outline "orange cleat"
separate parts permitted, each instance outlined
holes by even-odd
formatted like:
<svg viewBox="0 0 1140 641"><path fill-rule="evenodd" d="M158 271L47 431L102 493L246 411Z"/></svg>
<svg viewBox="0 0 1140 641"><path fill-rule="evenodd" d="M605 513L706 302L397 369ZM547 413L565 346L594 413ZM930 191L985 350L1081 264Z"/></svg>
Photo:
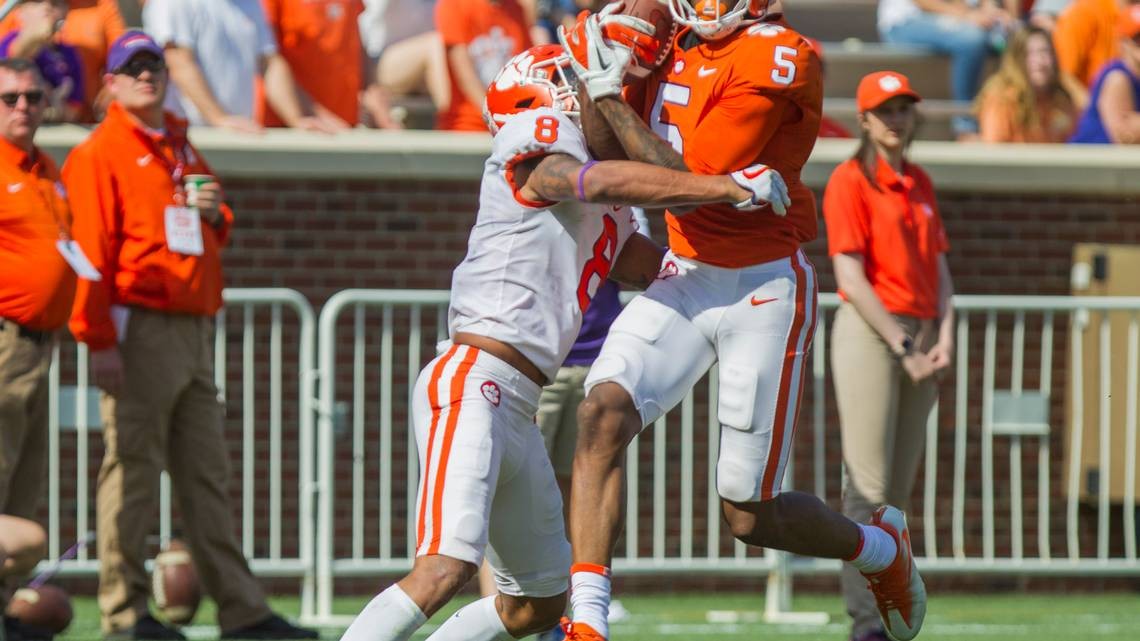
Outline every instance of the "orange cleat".
<svg viewBox="0 0 1140 641"><path fill-rule="evenodd" d="M606 637L599 633L586 623L580 622L572 622L568 617L562 617L560 624L565 634L565 641L607 641Z"/></svg>
<svg viewBox="0 0 1140 641"><path fill-rule="evenodd" d="M917 636L922 626L926 610L926 592L924 584L914 563L909 533L903 512L893 506L884 506L877 509L870 524L885 530L895 541L898 547L896 558L885 570L872 574L864 574L874 595L888 636L896 641L909 641Z"/></svg>

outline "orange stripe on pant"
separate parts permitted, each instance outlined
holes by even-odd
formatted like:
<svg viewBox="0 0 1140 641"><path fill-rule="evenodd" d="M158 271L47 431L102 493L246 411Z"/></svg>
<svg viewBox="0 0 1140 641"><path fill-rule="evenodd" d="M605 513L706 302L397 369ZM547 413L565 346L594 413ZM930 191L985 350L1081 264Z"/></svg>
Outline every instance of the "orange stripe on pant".
<svg viewBox="0 0 1140 641"><path fill-rule="evenodd" d="M438 554L441 536L442 522L442 502L448 462L454 435L461 409L463 392L469 372L475 362L479 352L476 348L468 347L465 355L451 381L450 394L451 407L449 411L440 451L439 462L435 475L435 486L432 504L432 514L433 532L426 555Z"/></svg>
<svg viewBox="0 0 1140 641"><path fill-rule="evenodd" d="M791 381L796 360L799 356L797 350L807 315L807 278L798 253L792 255L790 260L796 275L796 309L792 327L789 333L781 375L769 454L761 487L761 501L772 498L783 451L786 425L789 411L798 412L799 395L802 391L803 374L807 367L801 367L800 385L793 404L790 399ZM810 343L804 342L805 350ZM811 325L814 329L814 318Z"/></svg>
<svg viewBox="0 0 1140 641"><path fill-rule="evenodd" d="M425 463L423 471L423 489L420 502L417 530L417 551L422 544L425 534L425 526L429 481L430 465L435 437L442 409L439 403L438 392L438 383L447 364L457 351L459 346L453 344L446 354L436 362L431 374L427 388L428 398L432 413Z"/></svg>

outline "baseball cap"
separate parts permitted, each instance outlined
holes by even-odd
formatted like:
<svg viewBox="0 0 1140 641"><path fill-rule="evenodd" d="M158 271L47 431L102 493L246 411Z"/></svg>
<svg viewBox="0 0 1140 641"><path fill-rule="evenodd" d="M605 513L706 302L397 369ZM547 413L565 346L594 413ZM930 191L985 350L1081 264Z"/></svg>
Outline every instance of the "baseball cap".
<svg viewBox="0 0 1140 641"><path fill-rule="evenodd" d="M866 75L859 83L856 94L856 104L858 111L863 112L875 109L886 101L897 96L907 96L912 98L916 101L921 101L921 97L911 87L907 77L899 73L891 71L880 71Z"/></svg>
<svg viewBox="0 0 1140 641"><path fill-rule="evenodd" d="M163 49L145 32L137 30L129 30L114 41L109 50L106 67L108 71L114 72L122 67L136 55L143 52L148 52L162 58L164 54Z"/></svg>
<svg viewBox="0 0 1140 641"><path fill-rule="evenodd" d="M1140 33L1140 4L1131 4L1123 9L1119 16L1117 26L1119 34L1126 38L1136 38Z"/></svg>

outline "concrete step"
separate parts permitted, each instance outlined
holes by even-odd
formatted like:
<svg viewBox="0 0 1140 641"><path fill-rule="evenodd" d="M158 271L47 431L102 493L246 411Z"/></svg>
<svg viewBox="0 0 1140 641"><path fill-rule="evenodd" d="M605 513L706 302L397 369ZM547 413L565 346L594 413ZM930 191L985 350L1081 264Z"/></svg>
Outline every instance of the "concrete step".
<svg viewBox="0 0 1140 641"><path fill-rule="evenodd" d="M971 111L971 104L948 100L932 99L921 102L919 106L921 120L916 139L934 141L950 141L955 139L950 123L953 116L968 115ZM859 130L855 100L851 98L827 98L824 102L824 113L844 125L854 135L858 135Z"/></svg>
<svg viewBox="0 0 1140 641"><path fill-rule="evenodd" d="M799 32L822 41L840 41L850 38L855 38L868 42L878 42L879 38L876 24L877 16L877 0L793 0L785 4L784 10L790 24Z"/></svg>
<svg viewBox="0 0 1140 641"><path fill-rule="evenodd" d="M842 42L824 42L824 49L826 70L825 97L854 97L857 86L862 77L874 71L891 70L906 75L914 88L925 99L948 99L950 95L949 58L918 47L863 42L858 40L849 39Z"/></svg>

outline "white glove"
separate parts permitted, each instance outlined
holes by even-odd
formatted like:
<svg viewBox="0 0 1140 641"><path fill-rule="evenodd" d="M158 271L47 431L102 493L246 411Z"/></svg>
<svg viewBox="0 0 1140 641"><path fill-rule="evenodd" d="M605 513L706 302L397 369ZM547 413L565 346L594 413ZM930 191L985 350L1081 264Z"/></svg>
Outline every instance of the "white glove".
<svg viewBox="0 0 1140 641"><path fill-rule="evenodd" d="M763 164L756 164L730 174L730 178L742 188L752 193L752 197L735 204L735 208L744 211L751 211L760 209L770 204L775 214L782 216L786 215L787 209L791 205L791 201L786 184L779 172Z"/></svg>
<svg viewBox="0 0 1140 641"><path fill-rule="evenodd" d="M560 27L557 35L562 46L568 54L575 72L592 100L620 94L623 78L633 62L632 47L622 43L642 42L656 31L652 24L639 18L614 13L622 7L620 1L606 6L601 12L590 15L580 22L569 34L564 27ZM580 59L584 43L585 63Z"/></svg>

